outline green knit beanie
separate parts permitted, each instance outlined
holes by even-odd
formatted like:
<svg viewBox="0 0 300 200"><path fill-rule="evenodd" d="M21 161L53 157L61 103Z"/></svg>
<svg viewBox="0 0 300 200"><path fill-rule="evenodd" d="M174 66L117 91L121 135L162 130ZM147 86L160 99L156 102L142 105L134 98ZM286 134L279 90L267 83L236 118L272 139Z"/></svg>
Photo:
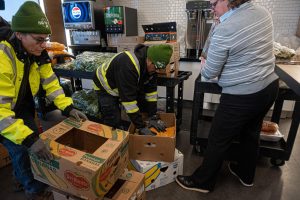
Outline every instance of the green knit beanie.
<svg viewBox="0 0 300 200"><path fill-rule="evenodd" d="M170 45L164 44L160 44L162 45L158 45L150 46L147 51L147 57L152 61L156 68L157 69L164 69L168 65L173 52L172 48Z"/></svg>
<svg viewBox="0 0 300 200"><path fill-rule="evenodd" d="M51 28L47 18L38 4L32 1L26 1L19 9L13 17L12 20L12 27L11 27L14 32L28 33L47 34L51 34Z"/></svg>

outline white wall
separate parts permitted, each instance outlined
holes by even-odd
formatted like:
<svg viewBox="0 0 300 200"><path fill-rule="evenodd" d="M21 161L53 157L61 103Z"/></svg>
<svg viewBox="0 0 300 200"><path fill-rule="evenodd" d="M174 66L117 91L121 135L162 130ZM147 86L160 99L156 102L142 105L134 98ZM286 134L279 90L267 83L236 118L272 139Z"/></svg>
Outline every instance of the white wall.
<svg viewBox="0 0 300 200"><path fill-rule="evenodd" d="M187 18L185 10L185 7L187 0L161 0L157 1L149 0L112 0L111 5L121 5L129 7L136 8L138 12L138 29L140 37L144 35L141 25L162 22L177 21L177 37L180 44L181 57L185 55L185 46L184 41ZM274 24L275 40L282 36L289 37L295 35L300 13L300 0L252 0L256 3L265 7L272 14ZM199 67L200 63L194 62L180 62L180 70L188 71L192 71L193 75L188 80L184 82L184 100L193 100L194 82L199 73ZM159 97L165 97L165 88L159 86ZM176 90L176 97L177 95L177 88Z"/></svg>
<svg viewBox="0 0 300 200"><path fill-rule="evenodd" d="M121 5L129 7L136 8L138 12L138 27L139 35L142 36L144 35L141 25L145 24L149 24L161 22L177 21L177 38L180 43L181 47L181 56L185 55L184 46L185 48L184 40L187 18L185 10L186 6L186 0L143 0L112 0L112 5ZM300 14L300 0L254 0L252 1L267 8L272 15L274 23L275 39L276 39L283 35L287 37L295 35L298 21Z"/></svg>
<svg viewBox="0 0 300 200"><path fill-rule="evenodd" d="M11 22L12 18L12 17L17 11L22 4L28 0L5 0L5 10L0 10L0 16L2 17L9 22ZM34 1L38 3L40 2L37 0L32 0L30 1Z"/></svg>

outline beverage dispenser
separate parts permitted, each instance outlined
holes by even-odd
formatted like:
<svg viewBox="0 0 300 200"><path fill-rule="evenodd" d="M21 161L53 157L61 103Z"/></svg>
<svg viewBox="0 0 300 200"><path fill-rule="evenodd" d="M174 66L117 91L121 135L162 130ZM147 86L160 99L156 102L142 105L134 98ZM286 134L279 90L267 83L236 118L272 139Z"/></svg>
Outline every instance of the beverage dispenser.
<svg viewBox="0 0 300 200"><path fill-rule="evenodd" d="M212 19L213 17L212 12L210 8L210 1L201 0L199 1L188 1L186 4L187 21L186 40L186 54L188 58L199 58L200 55L203 48L212 23Z"/></svg>
<svg viewBox="0 0 300 200"><path fill-rule="evenodd" d="M77 45L78 46L86 45L101 46L101 38L105 38L104 23L104 9L105 5L99 0L64 0L62 3L62 8L64 24L64 27L70 31L70 36L71 46Z"/></svg>

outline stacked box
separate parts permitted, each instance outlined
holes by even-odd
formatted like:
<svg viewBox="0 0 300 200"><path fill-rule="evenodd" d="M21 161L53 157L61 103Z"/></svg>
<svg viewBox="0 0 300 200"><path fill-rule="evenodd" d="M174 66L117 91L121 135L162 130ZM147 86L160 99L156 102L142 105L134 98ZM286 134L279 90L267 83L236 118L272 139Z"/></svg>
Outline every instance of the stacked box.
<svg viewBox="0 0 300 200"><path fill-rule="evenodd" d="M54 157L51 161L40 160L33 154L30 155L32 169L35 179L39 180L60 190L84 199L102 199L118 179L123 173L125 168L128 164L128 143L129 139L128 132L116 129L90 121L78 122L68 118L60 123L41 134L40 138L49 146Z"/></svg>
<svg viewBox="0 0 300 200"><path fill-rule="evenodd" d="M144 181L144 174L133 171L125 171L110 190L104 197L103 199L106 200L146 200L145 194ZM56 190L53 190L53 192L54 200L80 200L80 198L76 197L73 196L64 192Z"/></svg>
<svg viewBox="0 0 300 200"><path fill-rule="evenodd" d="M148 41L165 41L163 40L170 42L176 42L177 40L177 32L149 32L145 33L145 40Z"/></svg>
<svg viewBox="0 0 300 200"><path fill-rule="evenodd" d="M2 167L6 166L11 163L11 159L6 148L1 144L0 145L0 167Z"/></svg>
<svg viewBox="0 0 300 200"><path fill-rule="evenodd" d="M134 171L125 171L119 179L111 190L105 195L104 200L146 200L145 192L144 179L144 175L145 174Z"/></svg>
<svg viewBox="0 0 300 200"><path fill-rule="evenodd" d="M136 134L136 129L134 125L135 124L131 124L129 128L129 158L133 160L159 161L174 162L174 154L176 142L176 118L174 113L158 113L158 117L165 122L167 128L170 127L174 127L174 132L171 137L155 136L140 135Z"/></svg>
<svg viewBox="0 0 300 200"><path fill-rule="evenodd" d="M176 22L165 22L161 23L155 23L146 25L142 25L142 27L145 33L145 41L161 41L176 42L177 40L177 27Z"/></svg>
<svg viewBox="0 0 300 200"><path fill-rule="evenodd" d="M175 181L175 179L178 175L182 175L183 173L183 163L184 157L182 153L178 150L176 148L175 153L175 160L172 162L153 162L149 161L131 160L130 161L128 168L132 170L135 170L141 173L145 174L145 183L144 181L146 191L148 191L168 184Z"/></svg>

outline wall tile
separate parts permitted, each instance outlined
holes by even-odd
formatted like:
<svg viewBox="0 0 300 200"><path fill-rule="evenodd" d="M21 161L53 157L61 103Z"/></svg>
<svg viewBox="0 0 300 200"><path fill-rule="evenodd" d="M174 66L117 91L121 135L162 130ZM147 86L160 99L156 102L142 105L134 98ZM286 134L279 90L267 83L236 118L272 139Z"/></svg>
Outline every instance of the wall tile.
<svg viewBox="0 0 300 200"><path fill-rule="evenodd" d="M114 0L110 2L114 5L123 5L129 7L136 8L138 11L138 31L140 36L144 35L141 25L145 24L149 24L163 22L167 22L176 21L177 23L178 40L181 45L181 56L185 55L184 49L185 45L184 42L186 26L187 22L187 18L185 10L186 0L130 0ZM260 5L264 6L271 14L273 18L274 24L274 28L275 36L279 37L279 36L283 35L288 36L294 36L296 32L298 21L300 14L300 0L253 0L254 3Z"/></svg>

